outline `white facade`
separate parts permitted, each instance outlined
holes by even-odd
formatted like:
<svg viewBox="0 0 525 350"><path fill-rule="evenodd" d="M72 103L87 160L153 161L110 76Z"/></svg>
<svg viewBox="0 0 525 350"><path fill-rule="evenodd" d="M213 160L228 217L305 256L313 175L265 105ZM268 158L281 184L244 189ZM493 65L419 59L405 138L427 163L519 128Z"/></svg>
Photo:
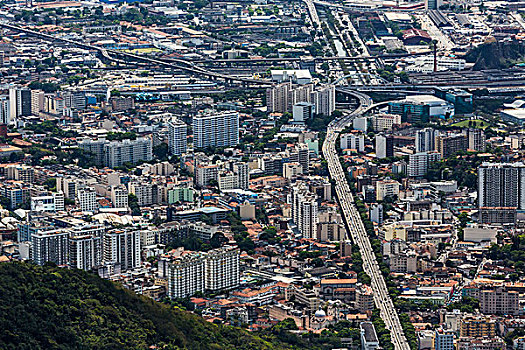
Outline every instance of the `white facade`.
<svg viewBox="0 0 525 350"><path fill-rule="evenodd" d="M128 192L125 186L121 185L117 185L119 186L112 186L111 189L111 201L114 208L127 208L128 206Z"/></svg>
<svg viewBox="0 0 525 350"><path fill-rule="evenodd" d="M92 188L82 188L77 191L77 204L83 212L94 212L98 211L98 205L96 199L96 191Z"/></svg>
<svg viewBox="0 0 525 350"><path fill-rule="evenodd" d="M307 102L300 102L293 105L292 111L293 121L297 123L303 123L307 120L311 118L313 118L314 110L315 112L315 107L316 106L311 103Z"/></svg>
<svg viewBox="0 0 525 350"><path fill-rule="evenodd" d="M64 265L68 263L69 243L68 239L69 237L69 231L65 230L52 230L48 231L38 231L32 233L31 237L32 247L31 245L33 259L36 264L41 265L45 264L47 262L51 262L60 265Z"/></svg>
<svg viewBox="0 0 525 350"><path fill-rule="evenodd" d="M191 252L175 260L168 265L168 296L171 298L183 298L191 296L197 292L204 291L205 261L205 257L203 253L197 252Z"/></svg>
<svg viewBox="0 0 525 350"><path fill-rule="evenodd" d="M439 131L431 128L426 128L417 131L415 141L416 153L425 152L431 152L436 150L436 137L439 136Z"/></svg>
<svg viewBox="0 0 525 350"><path fill-rule="evenodd" d="M340 140L340 146L342 150L347 149L354 149L359 152L364 152L365 148L365 140L364 135L360 134L342 134Z"/></svg>
<svg viewBox="0 0 525 350"><path fill-rule="evenodd" d="M170 154L175 155L180 155L186 152L187 148L187 125L180 120L174 119L168 123L168 145Z"/></svg>
<svg viewBox="0 0 525 350"><path fill-rule="evenodd" d="M60 211L64 210L64 194L60 191L60 192L51 194L46 196L39 196L31 197L31 211L52 212Z"/></svg>
<svg viewBox="0 0 525 350"><path fill-rule="evenodd" d="M299 232L306 238L313 238L317 237L318 209L317 196L310 191L305 183L299 182L292 190L291 196L292 214L292 220L297 226Z"/></svg>
<svg viewBox="0 0 525 350"><path fill-rule="evenodd" d="M76 235L69 238L69 266L71 267L88 271L102 264L102 239L100 236L88 235Z"/></svg>
<svg viewBox="0 0 525 350"><path fill-rule="evenodd" d="M376 182L376 200L379 201L385 200L383 199L388 196L394 197L392 196L397 196L399 195L399 191L400 185L397 181L388 179L384 179L386 180Z"/></svg>
<svg viewBox="0 0 525 350"><path fill-rule="evenodd" d="M413 177L421 177L426 175L431 164L432 163L441 160L441 154L438 152L423 152L419 153L413 154L409 156L408 176Z"/></svg>
<svg viewBox="0 0 525 350"><path fill-rule="evenodd" d="M329 116L334 112L336 108L335 106L336 102L335 97L335 85L327 85L318 89L312 93L311 101L315 106L316 112L317 114Z"/></svg>
<svg viewBox="0 0 525 350"><path fill-rule="evenodd" d="M2 96L0 96L0 124L4 124L8 125L11 123L10 106L9 97L6 95Z"/></svg>
<svg viewBox="0 0 525 350"><path fill-rule="evenodd" d="M235 288L239 285L240 281L239 259L240 253L239 249L235 247L223 247L209 251L206 255L205 266L205 289L211 291L219 291L227 289Z"/></svg>
<svg viewBox="0 0 525 350"><path fill-rule="evenodd" d="M129 231L119 230L105 233L103 239L103 263L118 263L123 271L135 268L140 267L141 263L141 250L140 231Z"/></svg>
<svg viewBox="0 0 525 350"><path fill-rule="evenodd" d="M195 116L193 120L194 148L219 147L236 146L239 142L239 112L230 111L219 114Z"/></svg>

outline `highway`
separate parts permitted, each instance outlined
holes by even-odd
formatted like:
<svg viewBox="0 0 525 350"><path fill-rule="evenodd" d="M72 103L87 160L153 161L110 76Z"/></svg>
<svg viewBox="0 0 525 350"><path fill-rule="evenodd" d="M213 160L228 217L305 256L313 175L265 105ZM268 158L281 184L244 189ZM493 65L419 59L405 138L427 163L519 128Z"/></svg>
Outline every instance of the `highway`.
<svg viewBox="0 0 525 350"><path fill-rule="evenodd" d="M341 131L355 118L374 108L385 105L384 103L374 105L367 95L357 92L351 93L358 99L359 105L356 110L336 120L332 121L328 127L325 141L322 148L324 156L327 161L330 175L335 182L335 188L341 209L347 224L353 242L359 246L363 261L363 269L370 276L375 305L380 311L380 315L391 334L391 340L396 350L411 350L404 334L398 315L388 291L386 283L375 257L370 241L360 216L354 204L354 200L336 149L336 142Z"/></svg>
<svg viewBox="0 0 525 350"><path fill-rule="evenodd" d="M129 61L116 59L109 54L111 54L134 60L181 70L198 75L205 76L214 79L222 79L228 82L238 82L246 84L270 86L274 84L268 80L246 78L227 75L210 71L200 67L194 66L191 62L184 60L176 60L178 64L173 63L125 52L116 50L111 50L88 44L43 33L8 23L3 21L0 26L12 30L25 33L45 40L62 42L90 50L97 51L105 58L121 63L129 64Z"/></svg>

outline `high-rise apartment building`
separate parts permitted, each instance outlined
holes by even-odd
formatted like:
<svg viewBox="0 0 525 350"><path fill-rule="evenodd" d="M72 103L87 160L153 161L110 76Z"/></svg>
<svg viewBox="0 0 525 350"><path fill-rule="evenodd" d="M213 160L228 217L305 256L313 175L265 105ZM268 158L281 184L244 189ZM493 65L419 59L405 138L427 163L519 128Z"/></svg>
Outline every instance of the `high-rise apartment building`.
<svg viewBox="0 0 525 350"><path fill-rule="evenodd" d="M128 206L128 192L125 186L123 185L119 185L117 186L112 186L111 189L111 198L112 204L114 208L127 208Z"/></svg>
<svg viewBox="0 0 525 350"><path fill-rule="evenodd" d="M100 236L88 235L78 235L74 234L69 239L69 265L70 267L88 271L102 264L102 239Z"/></svg>
<svg viewBox="0 0 525 350"><path fill-rule="evenodd" d="M136 164L141 161L149 161L153 159L153 155L152 151L153 147L151 138L145 137L132 140L127 139L120 141L108 141L104 139L95 140L85 139L78 142L78 146L85 151L90 152L95 154L95 161L100 165L108 166L112 168L120 166L126 163Z"/></svg>
<svg viewBox="0 0 525 350"><path fill-rule="evenodd" d="M94 212L98 211L98 204L96 200L96 193L94 189L89 187L78 189L76 198L77 202L76 203L83 212L90 212L94 213Z"/></svg>
<svg viewBox="0 0 525 350"><path fill-rule="evenodd" d="M481 313L488 315L494 314L497 315L517 315L519 311L519 292L507 289L506 287L500 286L491 289L479 290L479 305Z"/></svg>
<svg viewBox="0 0 525 350"><path fill-rule="evenodd" d="M478 169L478 204L480 211L480 221L483 223L514 223L516 219L516 210L520 210L525 209L525 165L522 163L483 163Z"/></svg>
<svg viewBox="0 0 525 350"><path fill-rule="evenodd" d="M310 191L307 185L303 182L299 182L292 190L291 196L292 216L292 220L297 226L298 231L306 238L317 238L318 208L317 196Z"/></svg>
<svg viewBox="0 0 525 350"><path fill-rule="evenodd" d="M357 151L358 152L364 152L365 144L365 139L363 134L359 134L349 133L350 134L345 134L341 135L340 140L340 147L342 150L349 149L353 149Z"/></svg>
<svg viewBox="0 0 525 350"><path fill-rule="evenodd" d="M180 155L186 152L187 148L187 125L179 119L172 119L168 124L168 146L170 154L175 155Z"/></svg>
<svg viewBox="0 0 525 350"><path fill-rule="evenodd" d="M140 267L141 261L141 248L140 231L136 230L113 230L104 234L103 241L103 262L108 263L115 263L120 264L122 271Z"/></svg>
<svg viewBox="0 0 525 350"><path fill-rule="evenodd" d="M5 124L7 125L11 123L10 106L9 96L7 95L3 95L1 96L0 97L0 124Z"/></svg>
<svg viewBox="0 0 525 350"><path fill-rule="evenodd" d="M239 113L234 111L224 112L225 113L206 115L201 115L193 117L194 148L219 147L223 147L236 146L239 142Z"/></svg>
<svg viewBox="0 0 525 350"><path fill-rule="evenodd" d="M484 132L482 129L478 129L472 128L471 129L467 129L468 145L468 149L470 150L477 151L481 151L481 152L485 151L486 145L486 140Z"/></svg>
<svg viewBox="0 0 525 350"><path fill-rule="evenodd" d="M416 131L415 142L416 153L427 152L431 152L436 150L436 137L439 136L439 131L431 128L424 128L424 129Z"/></svg>
<svg viewBox="0 0 525 350"><path fill-rule="evenodd" d="M32 102L31 94L31 90L28 88L20 88L14 87L9 89L9 104L10 120L13 121L20 116L31 116L31 100Z"/></svg>
<svg viewBox="0 0 525 350"><path fill-rule="evenodd" d="M40 112L44 110L45 100L45 95L44 91L40 90L31 90L31 113L38 116Z"/></svg>
<svg viewBox="0 0 525 350"><path fill-rule="evenodd" d="M434 162L441 160L441 154L438 152L430 152L425 152L417 153L409 155L408 176L413 177L421 177L426 175L429 169L430 165Z"/></svg>
<svg viewBox="0 0 525 350"><path fill-rule="evenodd" d="M335 92L335 85L326 85L319 88L311 93L311 101L315 106L316 114L329 116L334 112L336 108L335 106L336 102L335 97L336 93Z"/></svg>
<svg viewBox="0 0 525 350"><path fill-rule="evenodd" d="M395 156L394 155L394 142L393 137L392 135L388 135L378 134L380 135L376 135L375 142L376 158L381 159L386 158Z"/></svg>
<svg viewBox="0 0 525 350"><path fill-rule="evenodd" d="M47 262L51 262L60 265L66 265L68 261L69 249L69 231L52 229L47 231L39 230L32 233L31 241L32 243L32 256L35 263L39 265L43 265Z"/></svg>
<svg viewBox="0 0 525 350"><path fill-rule="evenodd" d="M198 292L204 291L205 283L204 277L205 275L205 255L201 252L188 252L170 262L168 266L168 288L167 293L170 298L183 298L191 296Z"/></svg>
<svg viewBox="0 0 525 350"><path fill-rule="evenodd" d="M491 319L485 316L474 316L472 315L463 317L460 322L460 329L459 331L460 337L471 337L475 338L492 337L496 337L496 323L494 319Z"/></svg>
<svg viewBox="0 0 525 350"><path fill-rule="evenodd" d="M206 253L200 252L178 252L176 257L166 257L168 266L168 296L171 298L183 298L191 296L197 292L202 292L206 290L215 292L235 288L240 284L240 275L239 262L240 252L237 247L229 246L225 246L220 248L214 249Z"/></svg>
<svg viewBox="0 0 525 350"><path fill-rule="evenodd" d="M240 281L239 259L240 253L239 248L230 246L223 247L211 250L206 254L205 265L205 289L209 291L218 291L235 288L239 285Z"/></svg>
<svg viewBox="0 0 525 350"><path fill-rule="evenodd" d="M436 148L441 154L441 158L445 159L450 156L459 152L465 152L468 148L468 139L467 135L461 134L454 135L441 135L436 138Z"/></svg>

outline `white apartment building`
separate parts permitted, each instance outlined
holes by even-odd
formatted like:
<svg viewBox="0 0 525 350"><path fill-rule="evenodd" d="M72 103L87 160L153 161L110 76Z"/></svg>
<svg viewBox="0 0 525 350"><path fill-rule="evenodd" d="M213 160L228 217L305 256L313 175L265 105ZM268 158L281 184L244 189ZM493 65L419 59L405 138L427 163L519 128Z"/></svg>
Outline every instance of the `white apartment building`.
<svg viewBox="0 0 525 350"><path fill-rule="evenodd" d="M7 95L3 95L1 96L0 97L0 124L4 124L9 125L11 122L10 109L9 96Z"/></svg>
<svg viewBox="0 0 525 350"><path fill-rule="evenodd" d="M425 128L421 130L416 131L415 142L416 153L427 152L431 152L436 150L436 139L439 135L439 130L431 128Z"/></svg>
<svg viewBox="0 0 525 350"><path fill-rule="evenodd" d="M94 189L90 187L86 187L78 190L76 198L77 204L83 212L94 212L98 211L98 205L96 199L96 193Z"/></svg>
<svg viewBox="0 0 525 350"><path fill-rule="evenodd" d="M50 212L63 211L65 206L64 203L64 194L60 191L61 192L52 193L49 195L43 196L39 196L31 197L31 211Z"/></svg>
<svg viewBox="0 0 525 350"><path fill-rule="evenodd" d="M145 137L143 138L138 138L134 140L112 141L104 145L104 149L105 165L111 168L121 166L125 163L135 164L141 161L148 161L153 159L152 148L152 139Z"/></svg>
<svg viewBox="0 0 525 350"><path fill-rule="evenodd" d="M114 230L104 234L103 241L103 263L116 263L120 264L122 271L135 268L140 267L141 263L141 248L140 231L136 230Z"/></svg>
<svg viewBox="0 0 525 350"><path fill-rule="evenodd" d="M128 206L128 192L125 186L121 185L117 185L119 186L112 186L111 189L111 201L114 208L127 208Z"/></svg>
<svg viewBox="0 0 525 350"><path fill-rule="evenodd" d="M217 249L211 250L206 254L205 266L205 289L211 291L218 291L235 288L239 286L240 280L239 260L240 252L238 247L226 246Z"/></svg>
<svg viewBox="0 0 525 350"><path fill-rule="evenodd" d="M73 232L77 234L69 238L69 267L80 269L88 271L102 264L102 239L100 236L90 235L80 235L76 232Z"/></svg>
<svg viewBox="0 0 525 350"><path fill-rule="evenodd" d="M299 182L292 190L290 197L292 208L292 220L297 226L299 232L306 238L317 238L318 209L317 196L311 192L304 182Z"/></svg>
<svg viewBox="0 0 525 350"><path fill-rule="evenodd" d="M129 186L129 193L133 194L137 197L138 205L143 206L151 205L156 203L156 198L158 198L158 194L153 191L157 191L157 187L149 183L130 182L128 186Z"/></svg>
<svg viewBox="0 0 525 350"><path fill-rule="evenodd" d="M399 191L400 185L397 181L389 179L384 179L386 180L378 181L376 183L376 200L378 201L382 201L385 197L390 196L397 196L399 195Z"/></svg>
<svg viewBox="0 0 525 350"><path fill-rule="evenodd" d="M168 124L168 146L170 154L175 155L180 155L186 152L187 148L187 125L179 119L172 119Z"/></svg>
<svg viewBox="0 0 525 350"><path fill-rule="evenodd" d="M393 126L396 125L400 125L401 123L401 117L400 115L388 114L378 114L371 117L372 125L374 131L379 132L384 131L388 131L392 130Z"/></svg>
<svg viewBox="0 0 525 350"><path fill-rule="evenodd" d="M45 231L43 230L32 232L31 237L32 247L31 245L33 259L36 264L41 265L45 264L47 262L51 262L60 265L64 265L68 263L69 247L69 231L61 229L59 230L54 229Z"/></svg>
<svg viewBox="0 0 525 350"><path fill-rule="evenodd" d="M56 183L57 191L60 191L64 193L65 198L71 199L75 199L77 194L78 187L83 187L84 183L76 177L70 176L65 176L63 177L56 177Z"/></svg>
<svg viewBox="0 0 525 350"><path fill-rule="evenodd" d="M168 296L171 298L182 298L191 296L198 292L207 291L220 291L235 288L240 284L240 271L239 262L240 252L237 247L227 246L204 252L181 252L177 257L171 258L168 263Z"/></svg>
<svg viewBox="0 0 525 350"><path fill-rule="evenodd" d="M197 292L201 292L205 290L205 257L204 253L198 252L190 252L179 257L170 262L168 266L168 296L173 299L176 298L183 298L191 296Z"/></svg>
<svg viewBox="0 0 525 350"><path fill-rule="evenodd" d="M348 133L350 134L345 134L341 135L340 140L340 147L342 150L349 149L354 149L359 152L364 152L365 146L365 139L363 134L358 134Z"/></svg>
<svg viewBox="0 0 525 350"><path fill-rule="evenodd" d="M45 96L45 95L44 91L40 90L31 90L31 113L38 116L40 112L44 110Z"/></svg>
<svg viewBox="0 0 525 350"><path fill-rule="evenodd" d="M205 166L199 165L195 167L195 184L198 186L206 186L211 182L209 181L214 180L218 181L219 166L215 165L209 165Z"/></svg>
<svg viewBox="0 0 525 350"><path fill-rule="evenodd" d="M201 115L193 117L194 148L219 147L223 147L236 146L239 142L239 113L234 111L224 112L225 113L206 115Z"/></svg>
<svg viewBox="0 0 525 350"><path fill-rule="evenodd" d="M332 114L336 109L335 105L336 103L335 96L336 94L334 85L326 85L312 92L311 97L311 101L315 106L316 113L320 115L324 115L328 116Z"/></svg>
<svg viewBox="0 0 525 350"><path fill-rule="evenodd" d="M421 177L426 175L429 169L430 165L434 162L441 160L441 154L436 151L431 152L422 152L409 155L408 176L413 177Z"/></svg>

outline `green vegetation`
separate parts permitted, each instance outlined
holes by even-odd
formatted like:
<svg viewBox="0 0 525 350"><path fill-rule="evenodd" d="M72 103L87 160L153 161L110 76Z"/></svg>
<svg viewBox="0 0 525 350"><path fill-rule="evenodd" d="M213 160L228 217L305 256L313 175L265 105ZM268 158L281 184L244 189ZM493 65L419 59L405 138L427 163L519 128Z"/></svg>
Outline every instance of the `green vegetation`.
<svg viewBox="0 0 525 350"><path fill-rule="evenodd" d="M154 344L160 349L289 349L289 346L275 340L266 340L259 336L228 326L218 326L207 322L197 316L178 309L170 308L145 297L139 296L121 286L80 270L70 270L49 266L42 267L23 263L5 263L0 265L0 275L2 282L0 286L0 324L3 330L0 335L0 342L3 348L10 349L146 349Z"/></svg>
<svg viewBox="0 0 525 350"><path fill-rule="evenodd" d="M521 274L525 273L525 235L522 234L512 237L512 244L498 245L492 245L489 250L488 258L494 260L501 261L503 266L516 269L516 273L517 272Z"/></svg>
<svg viewBox="0 0 525 350"><path fill-rule="evenodd" d="M463 296L460 302L453 303L449 305L448 304L447 310L451 311L455 309L459 309L461 312L466 313L474 313L479 307L479 302L477 299L470 297Z"/></svg>
<svg viewBox="0 0 525 350"><path fill-rule="evenodd" d="M476 128L485 129L490 125L487 121L476 119L478 120L464 120L453 124L450 126L456 127L467 128Z"/></svg>
<svg viewBox="0 0 525 350"><path fill-rule="evenodd" d="M482 163L483 159L479 157L477 153L468 153L464 154L459 154L456 156L452 156L442 161L433 163L430 167L426 177L429 181L450 180L456 180L461 188L463 186L472 189L477 189L477 167Z"/></svg>

